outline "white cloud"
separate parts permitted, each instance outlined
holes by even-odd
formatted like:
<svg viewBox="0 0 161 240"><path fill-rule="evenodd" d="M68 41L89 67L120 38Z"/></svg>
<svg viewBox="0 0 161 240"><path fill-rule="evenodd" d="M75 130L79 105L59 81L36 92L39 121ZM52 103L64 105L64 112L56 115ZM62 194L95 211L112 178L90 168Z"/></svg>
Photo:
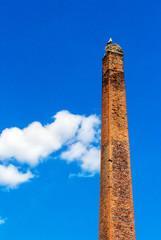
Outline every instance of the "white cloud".
<svg viewBox="0 0 161 240"><path fill-rule="evenodd" d="M100 133L100 119L95 115L85 116L72 114L67 111L59 111L53 118L53 122L44 126L39 122L34 122L25 128L21 129L16 127L4 129L0 136L0 161L3 163L11 162L16 160L19 165L25 163L33 167L37 165L51 154L61 149L60 157L68 162L77 161L82 171L87 171L93 173L99 172L99 165L100 153L99 149ZM14 188L15 186L28 180L34 176L29 171L25 173L19 172L17 168L12 165L7 166L0 165L0 185L7 185Z"/></svg>
<svg viewBox="0 0 161 240"><path fill-rule="evenodd" d="M94 147L92 147L92 148L88 150L86 154L82 156L82 162L81 166L82 170L90 172L98 172L100 168L100 150L98 148Z"/></svg>
<svg viewBox="0 0 161 240"><path fill-rule="evenodd" d="M27 163L31 165L36 165L42 159L46 157L53 152L61 148L67 141L72 139L75 135L78 129L81 122L81 116L77 115L73 115L66 111L61 111L54 116L55 121L53 123L43 126L38 122L33 122L27 127L21 130L21 129L14 127L15 128L5 129L0 136L0 160L7 160L13 158L22 163Z"/></svg>
<svg viewBox="0 0 161 240"><path fill-rule="evenodd" d="M95 147L91 145L83 145L82 143L78 142L77 143L70 145L69 149L61 154L61 158L67 160L68 162L77 161L80 163L80 166L83 171L93 173L99 172L100 168L100 151L99 147Z"/></svg>
<svg viewBox="0 0 161 240"><path fill-rule="evenodd" d="M72 161L81 159L81 158L87 151L86 146L84 146L81 142L77 142L75 143L70 145L68 150L63 152L61 155L61 158L66 160L70 162L72 162Z"/></svg>
<svg viewBox="0 0 161 240"><path fill-rule="evenodd" d="M88 117L82 117L82 120L81 127L78 134L77 138L80 142L81 141L86 144L93 142L99 140L95 138L98 137L97 131L96 130L98 127L100 123L100 122L99 118L94 115L92 115Z"/></svg>
<svg viewBox="0 0 161 240"><path fill-rule="evenodd" d="M14 166L10 164L11 165L7 166L0 165L0 185L3 186L7 186L9 188L14 188L18 186L18 185L23 183L34 177L30 171L28 171L25 173L18 171L18 169Z"/></svg>
<svg viewBox="0 0 161 240"><path fill-rule="evenodd" d="M3 224L5 224L7 219L7 218L4 219L0 218L0 225Z"/></svg>

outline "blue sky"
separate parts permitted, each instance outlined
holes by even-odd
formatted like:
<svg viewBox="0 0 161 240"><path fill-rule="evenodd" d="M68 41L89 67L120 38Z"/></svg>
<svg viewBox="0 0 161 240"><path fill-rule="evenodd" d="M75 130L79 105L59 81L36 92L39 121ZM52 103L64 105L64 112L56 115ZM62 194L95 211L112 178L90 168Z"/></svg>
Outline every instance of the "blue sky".
<svg viewBox="0 0 161 240"><path fill-rule="evenodd" d="M1 164L0 169L0 235L2 240L42 240L46 239L51 240L94 240L98 239L99 203L99 164L101 99L101 64L105 46L110 37L124 49L124 61L130 144L134 202L134 208L137 240L145 240L160 239L161 191L161 161L160 140L161 130L160 126L161 118L161 75L160 71L161 65L160 55L161 49L160 39L161 35L161 2L156 0L152 1L98 1L84 0L80 1L42 0L15 1L4 0L0 2L0 109L1 116L0 121L1 138L0 153Z"/></svg>

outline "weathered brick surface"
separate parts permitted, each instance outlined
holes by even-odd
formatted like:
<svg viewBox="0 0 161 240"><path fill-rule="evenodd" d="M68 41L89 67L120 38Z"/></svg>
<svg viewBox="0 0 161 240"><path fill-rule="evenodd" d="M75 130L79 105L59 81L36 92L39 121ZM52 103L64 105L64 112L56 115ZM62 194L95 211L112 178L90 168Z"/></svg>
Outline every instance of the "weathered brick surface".
<svg viewBox="0 0 161 240"><path fill-rule="evenodd" d="M125 88L123 62L123 53L121 48L115 44L111 44L106 49L106 53L103 59L102 76L102 119L101 142L101 170L100 193L100 212L99 235L99 240L135 240L135 232L134 221L133 204L132 191L131 174L128 133L127 116L126 103Z"/></svg>

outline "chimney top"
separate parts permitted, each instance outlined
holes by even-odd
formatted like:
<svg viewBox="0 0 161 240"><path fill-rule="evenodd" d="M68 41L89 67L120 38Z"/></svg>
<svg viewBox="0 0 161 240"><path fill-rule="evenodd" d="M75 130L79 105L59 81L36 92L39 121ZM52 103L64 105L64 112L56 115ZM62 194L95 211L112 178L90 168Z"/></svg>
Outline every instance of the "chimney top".
<svg viewBox="0 0 161 240"><path fill-rule="evenodd" d="M105 55L107 55L107 52L112 52L123 55L123 51L120 46L114 43L115 44L112 44L108 43L105 49L106 51Z"/></svg>

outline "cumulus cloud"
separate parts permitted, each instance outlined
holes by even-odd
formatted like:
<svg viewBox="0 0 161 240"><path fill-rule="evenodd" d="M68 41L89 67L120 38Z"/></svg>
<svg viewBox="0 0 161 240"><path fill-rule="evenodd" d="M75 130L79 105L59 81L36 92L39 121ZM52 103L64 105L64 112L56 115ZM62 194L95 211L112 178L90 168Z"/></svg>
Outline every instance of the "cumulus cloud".
<svg viewBox="0 0 161 240"><path fill-rule="evenodd" d="M4 219L0 218L0 225L3 224L5 224L7 219L6 218Z"/></svg>
<svg viewBox="0 0 161 240"><path fill-rule="evenodd" d="M5 129L0 136L0 160L4 160L13 158L22 163L27 163L31 165L36 165L42 159L46 157L53 152L61 148L63 144L74 136L79 126L81 120L80 116L70 114L66 111L58 112L54 117L55 121L53 123L42 126L40 122L33 122L27 127L21 130L21 129L14 127L15 128Z"/></svg>
<svg viewBox="0 0 161 240"><path fill-rule="evenodd" d="M84 146L81 142L77 142L72 144L71 144L68 149L69 150L65 151L61 154L61 158L66 160L70 162L72 162L72 161L81 159L83 155L85 155L87 153L87 149L85 145Z"/></svg>
<svg viewBox="0 0 161 240"><path fill-rule="evenodd" d="M95 115L91 115L87 117L82 115L74 115L67 111L59 111L53 118L53 122L44 126L39 122L34 122L22 129L16 127L4 129L0 136L0 161L3 163L8 163L15 160L20 164L25 163L32 167L37 165L51 154L55 153L57 151L61 149L60 158L70 162L77 161L82 171L87 171L93 173L99 172L99 167L100 149L99 145L100 139L100 119ZM0 165L0 185L9 185L10 187L14 187L28 180L33 177L32 173L28 171L25 173L19 172L17 168L12 165L7 166ZM14 179L12 183L10 179Z"/></svg>
<svg viewBox="0 0 161 240"><path fill-rule="evenodd" d="M70 162L74 161L78 161L80 164L82 170L94 173L99 172L100 162L100 151L99 147L93 147L93 145L83 145L82 143L78 142L77 143L70 145L69 149L61 154L61 158L66 160Z"/></svg>
<svg viewBox="0 0 161 240"><path fill-rule="evenodd" d="M18 169L14 166L10 164L9 166L0 165L0 185L3 186L7 186L9 188L14 188L18 186L18 185L23 183L34 177L32 173L29 171L28 171L25 173L18 171Z"/></svg>

